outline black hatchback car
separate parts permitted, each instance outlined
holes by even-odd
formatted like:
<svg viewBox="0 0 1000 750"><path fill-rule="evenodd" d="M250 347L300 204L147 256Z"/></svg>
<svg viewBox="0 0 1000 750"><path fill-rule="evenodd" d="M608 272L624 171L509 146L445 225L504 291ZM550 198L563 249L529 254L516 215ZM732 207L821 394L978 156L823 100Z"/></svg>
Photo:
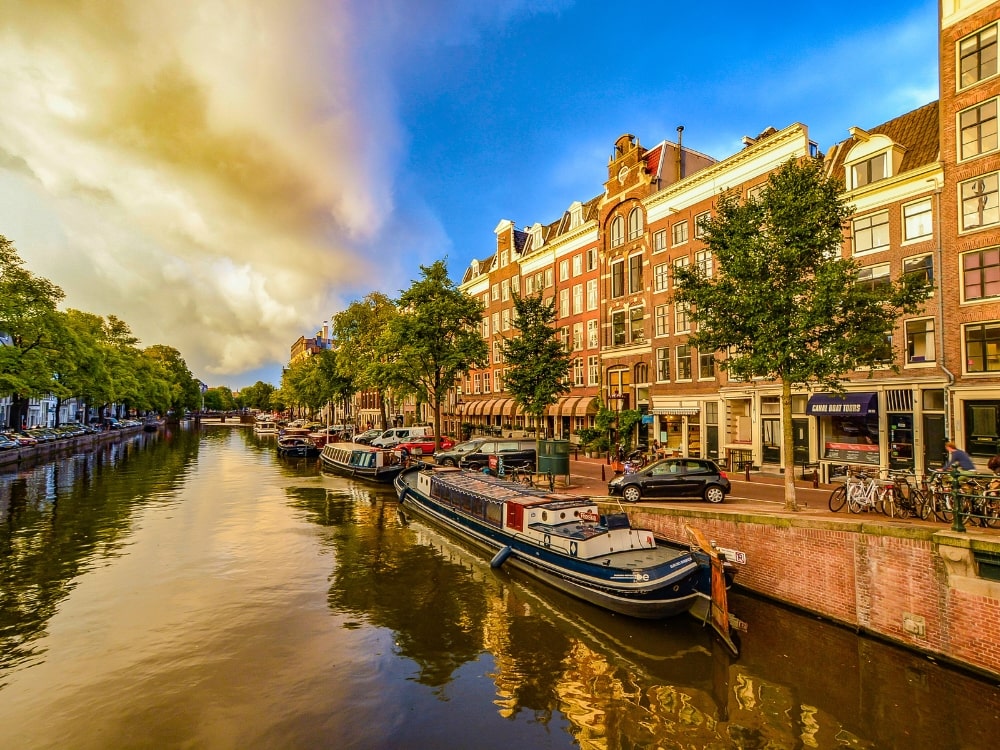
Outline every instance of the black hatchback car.
<svg viewBox="0 0 1000 750"><path fill-rule="evenodd" d="M617 476L609 482L608 489L610 495L619 496L628 502L664 497L700 497L711 503L721 503L732 488L725 472L711 459L680 457L660 460L632 473Z"/></svg>

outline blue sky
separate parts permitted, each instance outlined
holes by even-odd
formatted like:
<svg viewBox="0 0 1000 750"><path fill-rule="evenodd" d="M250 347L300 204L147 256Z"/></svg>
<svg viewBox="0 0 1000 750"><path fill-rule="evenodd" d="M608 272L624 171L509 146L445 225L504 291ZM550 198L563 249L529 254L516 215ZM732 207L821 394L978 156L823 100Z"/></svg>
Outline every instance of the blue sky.
<svg viewBox="0 0 1000 750"><path fill-rule="evenodd" d="M216 0L102 0L68 7L60 2L14 3L0 26L0 98L0 233L13 241L30 269L63 287L67 306L127 320L144 345L168 344L181 351L195 375L211 385L245 386L260 379L277 384L292 342L373 289L395 295L419 275L419 266L444 257L457 280L471 259L492 253L495 225L504 218L523 226L553 221L573 202L599 194L613 141L627 131L650 147L684 127L684 145L720 159L741 149L740 137L802 121L824 152L853 126L871 127L937 99L937 2L875 2L862 9L829 2L751 5L719 2L682 5L639 1L621 7L585 0L426 0L293 0L240 4Z"/></svg>

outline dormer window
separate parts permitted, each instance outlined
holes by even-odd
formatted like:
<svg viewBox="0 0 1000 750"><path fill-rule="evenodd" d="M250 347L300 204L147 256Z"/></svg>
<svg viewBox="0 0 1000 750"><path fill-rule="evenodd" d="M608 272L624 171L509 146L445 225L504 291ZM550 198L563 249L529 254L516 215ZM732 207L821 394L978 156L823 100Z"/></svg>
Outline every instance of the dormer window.
<svg viewBox="0 0 1000 750"><path fill-rule="evenodd" d="M583 222L583 208L581 202L574 202L570 207L569 211L570 215L570 228L572 229L580 226Z"/></svg>
<svg viewBox="0 0 1000 750"><path fill-rule="evenodd" d="M532 243L533 249L537 249L544 244L541 225L537 223L531 227L530 232L532 239Z"/></svg>
<svg viewBox="0 0 1000 750"><path fill-rule="evenodd" d="M853 180L853 186L857 188L885 178L887 176L885 167L886 159L886 154L882 153L852 166Z"/></svg>

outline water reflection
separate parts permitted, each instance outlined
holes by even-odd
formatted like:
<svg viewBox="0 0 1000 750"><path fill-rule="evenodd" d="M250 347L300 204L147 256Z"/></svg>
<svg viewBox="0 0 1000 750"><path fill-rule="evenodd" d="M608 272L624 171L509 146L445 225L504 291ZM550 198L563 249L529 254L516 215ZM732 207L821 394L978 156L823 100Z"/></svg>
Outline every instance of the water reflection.
<svg viewBox="0 0 1000 750"><path fill-rule="evenodd" d="M903 651L752 598L738 596L733 608L750 623L739 660L731 660L700 624L686 617L663 622L635 621L584 605L506 568L492 570L484 557L423 523L407 519L390 491L322 474L314 459L279 459L273 441L233 427L147 435L0 479L0 747L102 747L571 748L988 747L1000 732L1000 700L995 686Z"/></svg>

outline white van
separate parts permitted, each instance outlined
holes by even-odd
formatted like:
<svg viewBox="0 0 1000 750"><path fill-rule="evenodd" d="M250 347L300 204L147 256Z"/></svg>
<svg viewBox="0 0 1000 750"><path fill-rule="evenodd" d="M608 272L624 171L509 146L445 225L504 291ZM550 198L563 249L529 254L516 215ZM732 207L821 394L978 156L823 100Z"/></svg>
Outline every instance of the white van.
<svg viewBox="0 0 1000 750"><path fill-rule="evenodd" d="M421 427L412 427L394 428L386 430L378 437L371 441L371 445L375 447L390 448L404 442L433 435L432 428L427 426Z"/></svg>

